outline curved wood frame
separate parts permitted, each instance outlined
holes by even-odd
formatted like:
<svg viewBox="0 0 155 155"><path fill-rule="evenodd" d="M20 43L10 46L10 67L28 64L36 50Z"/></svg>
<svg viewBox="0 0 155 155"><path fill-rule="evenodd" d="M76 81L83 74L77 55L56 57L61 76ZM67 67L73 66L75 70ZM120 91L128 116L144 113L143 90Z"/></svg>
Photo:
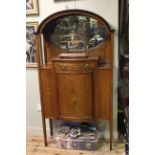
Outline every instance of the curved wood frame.
<svg viewBox="0 0 155 155"><path fill-rule="evenodd" d="M112 31L109 25L105 19L104 19L100 16L96 14L89 11L83 10L76 9L72 10L68 10L57 12L51 15L50 15L46 18L40 23L36 32L36 34L41 34L46 27L46 26L49 22L53 22L52 21L60 18L65 16L72 15L82 15L91 17L97 20L104 25L105 25L105 26L107 30L107 31L109 35L111 31Z"/></svg>

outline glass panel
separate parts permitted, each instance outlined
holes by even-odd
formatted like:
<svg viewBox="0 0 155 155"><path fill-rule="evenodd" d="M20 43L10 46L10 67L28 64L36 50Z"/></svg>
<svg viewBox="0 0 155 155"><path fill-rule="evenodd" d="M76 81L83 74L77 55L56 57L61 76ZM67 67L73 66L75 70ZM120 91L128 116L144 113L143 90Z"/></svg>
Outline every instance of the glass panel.
<svg viewBox="0 0 155 155"><path fill-rule="evenodd" d="M101 43L105 41L107 37L107 32L105 27L99 22L95 19L91 18L87 16L81 16L75 15L73 16L69 16L63 17L59 19L51 25L50 29L50 33L48 30L48 37L51 42L57 47L61 48L68 51L85 51L89 49L93 48L97 46Z"/></svg>

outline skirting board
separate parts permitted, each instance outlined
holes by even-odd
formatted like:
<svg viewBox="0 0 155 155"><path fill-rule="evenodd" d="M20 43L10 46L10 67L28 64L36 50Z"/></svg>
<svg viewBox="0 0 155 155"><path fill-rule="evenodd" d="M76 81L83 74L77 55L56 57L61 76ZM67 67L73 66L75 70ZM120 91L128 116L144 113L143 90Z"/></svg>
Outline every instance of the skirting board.
<svg viewBox="0 0 155 155"><path fill-rule="evenodd" d="M29 135L32 136L36 136L39 135L37 136L43 135L43 129L41 128L31 127L27 127L26 130L26 135L29 136ZM47 128L46 131L47 131L47 135L50 135L50 128Z"/></svg>

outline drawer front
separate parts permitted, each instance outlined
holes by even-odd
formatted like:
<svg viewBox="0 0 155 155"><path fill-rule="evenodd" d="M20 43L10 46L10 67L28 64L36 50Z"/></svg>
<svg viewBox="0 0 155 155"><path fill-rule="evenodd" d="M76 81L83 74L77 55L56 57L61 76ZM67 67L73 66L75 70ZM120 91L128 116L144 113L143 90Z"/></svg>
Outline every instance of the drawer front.
<svg viewBox="0 0 155 155"><path fill-rule="evenodd" d="M58 70L87 70L96 68L97 64L96 62L73 62L69 63L65 62L55 62L55 65L54 65L57 71Z"/></svg>

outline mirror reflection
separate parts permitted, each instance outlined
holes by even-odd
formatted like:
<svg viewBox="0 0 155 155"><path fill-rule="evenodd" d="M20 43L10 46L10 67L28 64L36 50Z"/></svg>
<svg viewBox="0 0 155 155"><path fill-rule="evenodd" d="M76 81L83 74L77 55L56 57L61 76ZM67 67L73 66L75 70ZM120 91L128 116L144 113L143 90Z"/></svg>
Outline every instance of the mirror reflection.
<svg viewBox="0 0 155 155"><path fill-rule="evenodd" d="M48 32L48 38L55 46L63 49L69 51L86 51L89 49L94 48L106 40L108 33L107 35L107 31L104 25L101 25L101 23L95 19L88 17L90 16L85 16L76 15L72 16L66 16L59 19L55 22L52 23L50 30L50 32Z"/></svg>

